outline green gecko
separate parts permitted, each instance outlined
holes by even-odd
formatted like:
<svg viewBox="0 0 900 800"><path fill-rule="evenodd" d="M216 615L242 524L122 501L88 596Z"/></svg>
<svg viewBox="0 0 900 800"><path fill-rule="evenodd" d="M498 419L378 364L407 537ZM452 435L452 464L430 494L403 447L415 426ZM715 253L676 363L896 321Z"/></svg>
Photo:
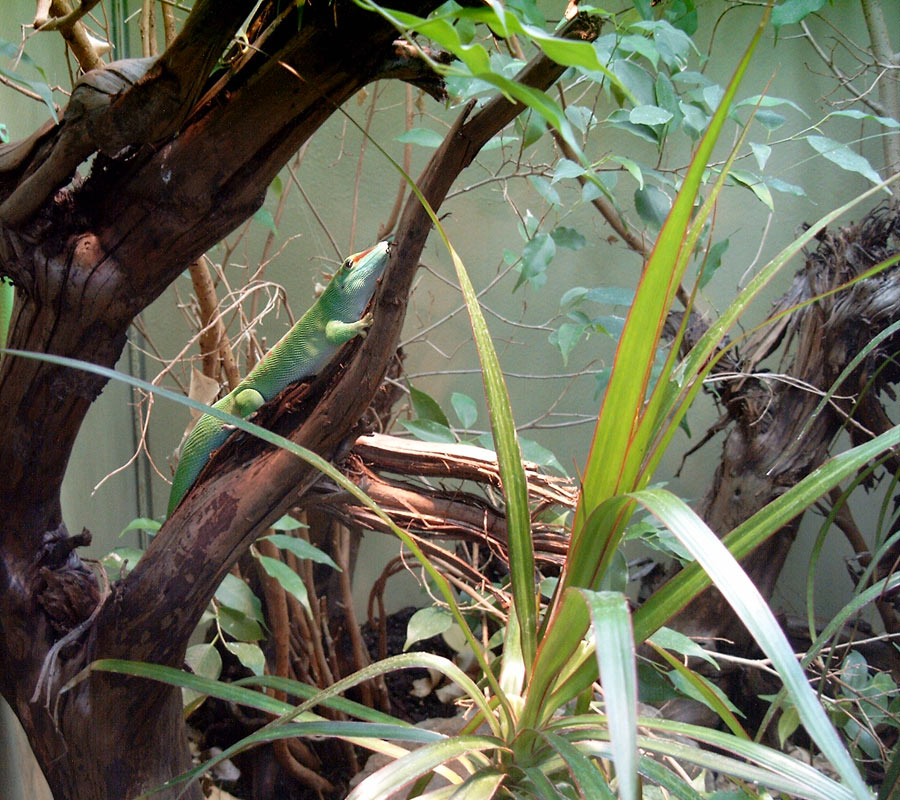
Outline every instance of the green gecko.
<svg viewBox="0 0 900 800"><path fill-rule="evenodd" d="M292 383L318 373L332 360L344 343L357 336L365 336L373 320L372 313L364 313L388 261L388 242L382 243L347 258L314 304L235 388L214 404L215 408L244 419ZM214 450L222 445L235 428L206 413L200 418L184 445L174 478L168 505L169 516L193 484Z"/></svg>

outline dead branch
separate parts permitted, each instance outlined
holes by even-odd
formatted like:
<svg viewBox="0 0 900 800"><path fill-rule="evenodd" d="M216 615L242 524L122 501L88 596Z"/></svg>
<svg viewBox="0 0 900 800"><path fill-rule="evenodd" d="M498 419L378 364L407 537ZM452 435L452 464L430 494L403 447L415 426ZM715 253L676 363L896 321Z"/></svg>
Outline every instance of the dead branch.
<svg viewBox="0 0 900 800"><path fill-rule="evenodd" d="M881 331L900 318L900 269L896 265L833 295L822 296L894 254L900 243L900 215L889 207L881 205L856 224L822 234L786 293L773 305L772 322L750 337L738 355L716 369L733 370L740 378L716 384L720 403L732 426L710 489L697 508L711 528L724 535L824 462L838 434L846 428L855 445L893 425L879 398L900 380L900 372L892 357L900 346L896 333L880 343L838 387L835 383L854 357ZM719 594L710 589L678 615L677 624L693 635L745 643L745 633ZM799 526L799 516L745 559L743 565L764 596L770 597ZM769 380L761 364L780 351L779 373L790 377L791 381ZM833 390L832 400L816 415L823 393ZM843 517L841 522L859 549L858 537ZM817 297L821 298L781 317L784 312ZM688 345L702 329L701 325L686 337Z"/></svg>

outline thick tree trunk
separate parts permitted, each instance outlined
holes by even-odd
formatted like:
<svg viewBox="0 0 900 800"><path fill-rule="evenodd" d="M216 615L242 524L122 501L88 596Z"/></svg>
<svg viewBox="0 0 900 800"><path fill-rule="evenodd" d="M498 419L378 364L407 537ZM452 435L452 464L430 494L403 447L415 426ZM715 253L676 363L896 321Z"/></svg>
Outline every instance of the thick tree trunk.
<svg viewBox="0 0 900 800"><path fill-rule="evenodd" d="M75 93L61 125L24 144L0 151L0 272L15 280L17 296L8 347L73 357L112 367L121 353L128 324L193 260L259 207L267 185L289 157L340 104L396 60L391 44L396 34L384 21L349 2L306 4L302 29L291 15L266 40L272 58L258 56L198 105L210 71L255 3L248 0L198 3L182 34L154 65L119 81L115 71L89 76ZM59 696L59 686L96 657L120 657L181 666L187 639L220 578L267 519L275 497L258 498L240 519L241 530L217 546L215 536L233 520L234 493L210 511L209 492L186 505L157 540L159 550L178 550L167 558L149 552L145 568L114 586L104 605L73 641L54 656L48 656L54 643L89 617L100 595L95 577L80 563L60 514L59 491L72 445L87 409L106 381L97 376L22 357L4 357L0 366L0 461L6 465L0 491L4 520L0 540L0 688L20 719L57 800L122 800L157 786L189 765L179 691L130 679L95 675ZM90 177L58 192L84 157L99 150ZM280 495L296 482L296 461L282 465ZM334 428L330 449L345 435L362 410ZM48 670L40 697L32 700L42 669ZM408 4L421 13L437 3ZM376 385L380 377L374 370L366 383ZM158 797L175 797L184 787ZM195 787L184 796L200 797Z"/></svg>

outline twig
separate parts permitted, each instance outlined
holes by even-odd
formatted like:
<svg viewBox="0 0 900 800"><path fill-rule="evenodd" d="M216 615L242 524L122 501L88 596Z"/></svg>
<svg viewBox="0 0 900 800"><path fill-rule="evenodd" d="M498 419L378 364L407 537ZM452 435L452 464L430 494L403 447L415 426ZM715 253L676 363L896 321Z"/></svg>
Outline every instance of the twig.
<svg viewBox="0 0 900 800"><path fill-rule="evenodd" d="M82 70L86 72L93 69L103 68L105 64L98 54L84 25L79 21L80 17L71 20L73 13L71 8L66 0L51 0L50 7L50 13L54 19L50 19L37 29L42 30L58 30L72 52ZM96 2L86 1L80 8L87 6L88 11Z"/></svg>
<svg viewBox="0 0 900 800"><path fill-rule="evenodd" d="M144 57L154 56L158 55L158 44L156 32L155 0L143 0L141 12L140 28L143 54Z"/></svg>
<svg viewBox="0 0 900 800"><path fill-rule="evenodd" d="M900 120L900 96L896 82L890 80L890 70L897 71L898 61L894 54L888 31L888 26L880 0L860 0L864 18L869 32L872 53L875 58L876 64L883 71L878 80L878 92L879 100L889 116L896 120ZM884 159L885 157L884 174L889 176L900 170L900 137L895 133L887 133L883 139ZM896 189L890 189L897 202Z"/></svg>
<svg viewBox="0 0 900 800"><path fill-rule="evenodd" d="M335 559L340 569L338 574L341 590L341 598L340 602L345 618L346 631L350 638L356 669L362 669L370 664L368 653L360 632L360 626L355 614L351 582L352 568L350 561L350 541L351 533L347 526L338 524L333 534L333 540L335 544ZM368 680L359 685L363 704L374 709L373 688Z"/></svg>
<svg viewBox="0 0 900 800"><path fill-rule="evenodd" d="M36 93L22 86L3 75L0 75L0 83L18 92L31 99L41 102L43 102L43 98Z"/></svg>
<svg viewBox="0 0 900 800"><path fill-rule="evenodd" d="M188 268L197 298L201 330L199 336L199 343L202 359L202 370L204 375L218 382L220 374L219 364L224 368L230 389L235 388L240 381L240 377L231 347L218 308L218 300L208 266L202 258L192 263Z"/></svg>
<svg viewBox="0 0 900 800"><path fill-rule="evenodd" d="M349 243L348 248L351 253L355 250L355 244L359 205L359 194L362 171L367 145L370 138L369 133L377 106L378 86L377 81L373 86L371 101L365 117L363 138L360 144L354 180L353 199L351 205L351 214L349 230Z"/></svg>
<svg viewBox="0 0 900 800"><path fill-rule="evenodd" d="M33 24L37 31L50 31L72 26L90 11L100 0L83 0L77 8L61 15L51 17L49 13L51 9L51 0L39 0Z"/></svg>
<svg viewBox="0 0 900 800"><path fill-rule="evenodd" d="M288 167L288 173L293 183L295 184L304 200L307 204L316 221L328 238L336 254L339 259L343 257L342 251L334 237L331 233L323 219L318 212L315 205L303 188L295 173Z"/></svg>
<svg viewBox="0 0 900 800"><path fill-rule="evenodd" d="M800 25L807 39L816 53L842 85L852 92L854 99L860 101L875 113L882 116L886 114L885 108L877 101L867 97L868 92L862 93L858 92L852 84L853 79L839 68L824 50L812 34L806 20L801 20Z"/></svg>
<svg viewBox="0 0 900 800"><path fill-rule="evenodd" d="M393 206L387 219L379 229L377 237L379 241L384 239L386 235L392 231L396 225L406 192L406 181L401 177ZM405 88L405 130L409 131L412 127L414 119L412 88L408 83ZM408 175L411 168L412 144L408 142L404 144L403 159L403 170Z"/></svg>
<svg viewBox="0 0 900 800"><path fill-rule="evenodd" d="M259 572L263 585L266 602L267 618L272 628L276 654L275 658L274 675L288 677L289 659L289 623L287 599L285 590L277 580L266 573L260 565ZM319 792L332 792L336 789L330 782L312 769L299 761L289 749L287 741L282 739L273 743L273 750L281 766L299 782ZM258 540L257 546L262 554L280 561L279 549L268 540L263 538ZM301 742L296 741L293 749L314 764L316 760L313 755ZM286 700L285 692L273 690L272 696L280 700Z"/></svg>

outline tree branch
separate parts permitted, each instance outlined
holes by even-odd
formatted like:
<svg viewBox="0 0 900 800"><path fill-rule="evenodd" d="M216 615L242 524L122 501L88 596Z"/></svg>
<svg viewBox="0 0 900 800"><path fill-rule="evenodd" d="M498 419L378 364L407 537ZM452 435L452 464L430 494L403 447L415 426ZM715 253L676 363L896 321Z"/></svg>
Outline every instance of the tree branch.
<svg viewBox="0 0 900 800"><path fill-rule="evenodd" d="M319 476L284 450L267 450L237 434L211 459L205 482L203 475L149 547L141 561L120 587L98 628L104 632L98 647L103 654L127 651L131 657L165 662L180 657L180 651L223 575L255 538L297 501ZM407 204L385 275L375 298L375 323L363 343L352 342L343 373L334 378L335 367L308 387L288 389L278 405L290 408L273 429L289 433L292 440L330 460L340 451L355 420L359 420L378 387L394 351L405 314L408 293L432 223L415 198ZM473 116L469 105L458 119L417 182L433 209L438 209L457 175L471 163L483 145L519 114L524 107L498 95ZM517 78L531 87L548 88L565 69L542 55L530 61ZM175 614L164 620L152 610L153 599L165 595ZM217 470L226 461L241 469ZM572 31L585 31L584 23L571 26ZM270 412L264 406L259 419L266 420ZM597 35L592 26L584 35ZM297 420L307 416L298 429Z"/></svg>

